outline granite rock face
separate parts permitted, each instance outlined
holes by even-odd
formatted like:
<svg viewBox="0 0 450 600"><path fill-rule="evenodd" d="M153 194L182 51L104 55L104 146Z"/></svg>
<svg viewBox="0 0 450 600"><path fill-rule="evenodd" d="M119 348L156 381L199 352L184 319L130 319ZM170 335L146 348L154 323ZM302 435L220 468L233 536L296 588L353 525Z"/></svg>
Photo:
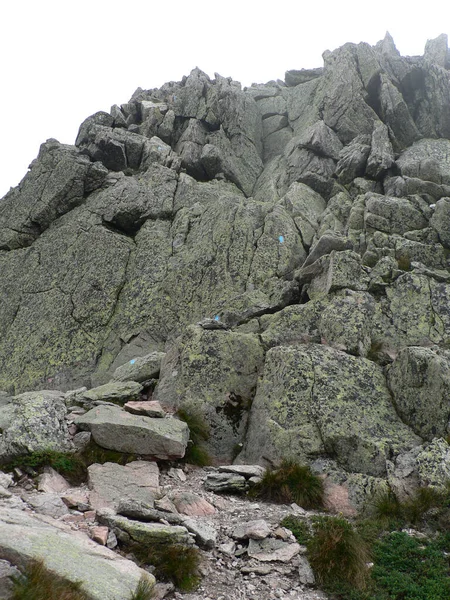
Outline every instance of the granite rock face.
<svg viewBox="0 0 450 600"><path fill-rule="evenodd" d="M287 71L285 79L247 87L216 74L214 80L196 68L184 79L152 90L137 89L128 103L88 117L82 124L74 147L47 140L23 181L0 202L0 408L0 456L31 451L68 440L59 391L85 386L94 411L77 417L78 427L90 430L94 439L105 447L163 458L184 456L188 428L175 419L132 415L104 402L159 401L166 414L181 408L202 414L211 434L206 448L217 463L242 462L273 464L286 455L311 462L330 460L357 479L392 477L403 469L396 459L449 434L448 346L450 338L450 175L450 64L446 35L428 42L423 57L401 57L388 33L377 45L347 44L325 55L323 68ZM41 401L45 424L41 430L29 393L45 395L51 402Z"/></svg>

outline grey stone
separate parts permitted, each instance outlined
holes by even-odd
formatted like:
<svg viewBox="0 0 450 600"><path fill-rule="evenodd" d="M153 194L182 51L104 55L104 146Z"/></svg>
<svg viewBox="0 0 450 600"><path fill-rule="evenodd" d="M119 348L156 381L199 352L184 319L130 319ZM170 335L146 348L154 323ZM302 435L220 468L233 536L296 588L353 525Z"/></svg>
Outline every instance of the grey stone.
<svg viewBox="0 0 450 600"><path fill-rule="evenodd" d="M314 573L309 563L309 562L305 556L300 556L300 562L298 570L300 582L304 585L313 586L315 583L315 578Z"/></svg>
<svg viewBox="0 0 450 600"><path fill-rule="evenodd" d="M228 473L211 473L207 475L204 484L206 490L218 493L223 493L227 492L236 493L240 493L245 492L248 486L245 477L236 474Z"/></svg>
<svg viewBox="0 0 450 600"><path fill-rule="evenodd" d="M62 393L55 391L43 391L39 392L30 392L14 397L11 404L14 410L13 417L2 435L3 441L3 449L0 443L0 457L5 458L11 458L19 455L51 449L64 452L70 450L69 438L65 419L66 407Z"/></svg>
<svg viewBox="0 0 450 600"><path fill-rule="evenodd" d="M99 445L105 448L122 452L133 453L150 456L161 459L180 458L184 456L189 436L188 426L183 422L173 418L164 419L133 415L115 406L100 406L75 419L75 423L82 429L89 430L92 434L94 441Z"/></svg>
<svg viewBox="0 0 450 600"><path fill-rule="evenodd" d="M97 511L97 517L100 523L104 524L115 531L118 530L127 534L129 540L138 543L149 545L180 544L193 544L192 538L185 527L176 525L167 525L160 523L144 523L132 520L120 515L116 515L113 510L106 508L102 508Z"/></svg>
<svg viewBox="0 0 450 600"><path fill-rule="evenodd" d="M232 532L232 537L236 539L246 539L261 540L267 538L271 532L271 528L269 524L263 519L257 520L241 523L234 528Z"/></svg>
<svg viewBox="0 0 450 600"><path fill-rule="evenodd" d="M90 495L90 503L93 508L108 507L117 508L119 503L131 499L144 502L153 508L154 496L159 493L159 470L156 462L134 461L122 466L114 463L94 464L88 467Z"/></svg>
<svg viewBox="0 0 450 600"><path fill-rule="evenodd" d="M401 350L392 365L388 373L388 383L392 392L396 409L402 420L406 423L421 437L425 440L431 441L436 437L443 437L448 434L450 393L450 363L448 359L438 355L432 348L409 347Z"/></svg>
<svg viewBox="0 0 450 600"><path fill-rule="evenodd" d="M264 373L260 380L251 411L249 429L242 453L239 457L240 462L267 461L273 464L285 457L291 457L303 462L309 458L331 451L341 466L350 471L375 476L383 476L386 471L386 460L390 452L396 454L420 444L421 440L399 419L393 407L382 369L370 361L354 357L324 345L307 344L294 347L277 347L269 350L266 357ZM326 376L331 370L334 377Z"/></svg>
<svg viewBox="0 0 450 600"><path fill-rule="evenodd" d="M24 493L22 496L23 500L33 508L37 513L52 517L57 518L69 513L68 509L64 502L61 500L60 496L54 493L44 493L32 494Z"/></svg>
<svg viewBox="0 0 450 600"><path fill-rule="evenodd" d="M93 402L97 401L112 402L123 404L127 401L138 399L143 387L138 382L128 380L123 382L111 382L101 386L89 390L83 393L83 399Z"/></svg>
<svg viewBox="0 0 450 600"><path fill-rule="evenodd" d="M203 520L188 517L183 519L182 524L187 530L195 535L196 542L201 546L210 549L214 548L216 545L218 533L213 524Z"/></svg>
<svg viewBox="0 0 450 600"><path fill-rule="evenodd" d="M3 488L7 488L13 485L14 480L11 474L0 471L0 484Z"/></svg>
<svg viewBox="0 0 450 600"><path fill-rule="evenodd" d="M224 473L231 473L243 476L249 479L252 477L262 477L265 471L265 469L259 465L223 465L218 467L217 470Z"/></svg>
<svg viewBox="0 0 450 600"><path fill-rule="evenodd" d="M289 543L272 538L267 538L263 540L257 540L249 539L248 556L262 562L270 562L277 561L286 563L291 561L300 551L300 545L296 543Z"/></svg>
<svg viewBox="0 0 450 600"><path fill-rule="evenodd" d="M123 365L117 368L114 373L114 379L120 381L142 382L154 378L158 377L162 360L165 354L161 352L154 352L145 356L133 358Z"/></svg>
<svg viewBox="0 0 450 600"><path fill-rule="evenodd" d="M436 438L431 442L418 454L416 459L419 478L421 485L425 485L434 486L440 488L444 487L450 478L450 446L443 438Z"/></svg>
<svg viewBox="0 0 450 600"><path fill-rule="evenodd" d="M131 561L126 559L112 551L95 543L82 533L68 530L61 525L57 526L22 511L0 508L0 556L22 567L28 564L33 559L42 559L51 572L73 582L81 582L81 589L91 600L102 600L106 597L111 600L122 600L129 597L135 590L141 577L146 576L151 585L154 581L154 577L138 567ZM67 560L69 555L72 560Z"/></svg>
<svg viewBox="0 0 450 600"><path fill-rule="evenodd" d="M51 493L56 493L63 492L67 491L71 487L69 483L56 471L52 468L47 465L44 469L44 473L41 474L38 479L38 490L42 492Z"/></svg>

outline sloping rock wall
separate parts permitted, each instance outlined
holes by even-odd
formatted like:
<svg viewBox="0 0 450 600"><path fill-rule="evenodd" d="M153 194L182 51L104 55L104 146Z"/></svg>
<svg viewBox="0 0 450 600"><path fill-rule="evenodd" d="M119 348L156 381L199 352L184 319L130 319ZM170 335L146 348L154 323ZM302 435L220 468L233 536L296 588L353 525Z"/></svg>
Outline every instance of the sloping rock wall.
<svg viewBox="0 0 450 600"><path fill-rule="evenodd" d="M212 79L196 68L182 81L151 90L138 89L128 103L91 116L82 124L74 147L47 140L23 181L0 201L0 388L10 393L101 385L111 379L118 366L155 352L165 352L156 396L166 409L186 404L202 411L213 429L210 448L217 460L227 462L241 448L240 460L275 461L287 453L310 460L323 455L347 469L376 477L386 473L385 461L448 432L448 382L450 326L449 216L450 64L446 35L429 42L422 57L401 57L389 33L378 45L348 44L324 55L324 68L288 72L285 79L242 89L239 83L217 75Z"/></svg>

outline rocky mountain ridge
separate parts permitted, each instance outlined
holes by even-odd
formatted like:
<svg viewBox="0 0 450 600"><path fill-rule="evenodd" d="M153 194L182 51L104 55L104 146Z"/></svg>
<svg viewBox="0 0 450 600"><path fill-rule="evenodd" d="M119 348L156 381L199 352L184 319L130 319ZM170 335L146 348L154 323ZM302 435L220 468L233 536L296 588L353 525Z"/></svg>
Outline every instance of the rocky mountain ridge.
<svg viewBox="0 0 450 600"><path fill-rule="evenodd" d="M197 68L181 81L152 90L137 89L128 103L91 116L82 124L74 147L47 140L23 181L0 201L0 412L0 460L51 447L68 450L88 430L100 445L124 452L141 436L151 444L137 454L164 460L183 455L187 442L187 429L177 424L163 434L157 420L178 423L177 419L133 415L117 406L117 401L157 400L168 414L181 409L200 413L211 428L208 450L216 465L231 463L276 466L284 457L307 463L336 490L349 513L359 510L376 491L389 486L402 498L424 485L441 486L450 476L449 422L450 322L450 58L446 34L428 42L422 57L401 57L389 33L378 45L348 44L324 55L324 68L286 72L286 79L244 88L228 77L210 78ZM74 411L71 434L64 423L68 397Z"/></svg>

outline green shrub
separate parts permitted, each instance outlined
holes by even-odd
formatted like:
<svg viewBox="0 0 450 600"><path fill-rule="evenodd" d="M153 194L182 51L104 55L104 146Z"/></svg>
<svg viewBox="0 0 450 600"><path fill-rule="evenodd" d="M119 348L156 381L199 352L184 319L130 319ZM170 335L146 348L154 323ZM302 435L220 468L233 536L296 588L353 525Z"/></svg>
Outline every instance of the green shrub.
<svg viewBox="0 0 450 600"><path fill-rule="evenodd" d="M40 451L19 457L9 462L7 468L11 469L17 467L22 469L31 468L39 471L46 466L50 466L59 473L73 483L78 483L86 478L86 468L84 462L78 454L72 453L65 453L48 449L49 450Z"/></svg>
<svg viewBox="0 0 450 600"><path fill-rule="evenodd" d="M142 576L135 590L130 599L131 600L151 600L154 596L154 588L153 583L149 581L149 579L144 576Z"/></svg>
<svg viewBox="0 0 450 600"><path fill-rule="evenodd" d="M175 416L187 424L190 432L190 438L184 459L186 462L200 466L206 466L211 464L211 459L203 443L210 439L210 428L200 411L191 407L185 406L178 409Z"/></svg>
<svg viewBox="0 0 450 600"><path fill-rule="evenodd" d="M12 600L88 600L88 596L81 590L81 583L76 583L70 582L50 572L46 569L42 560L37 561L32 561L27 567L21 577L14 580L14 586Z"/></svg>
<svg viewBox="0 0 450 600"><path fill-rule="evenodd" d="M140 544L133 547L132 549L138 560L145 564L153 565L155 569L154 573L156 578L165 581L171 581L179 590L188 592L194 590L198 585L201 579L199 571L200 561L200 555L199 550L195 547L187 546L179 544L171 544L160 546L148 546Z"/></svg>
<svg viewBox="0 0 450 600"><path fill-rule="evenodd" d="M266 470L261 480L251 489L251 495L265 500L280 503L290 503L294 502L305 509L318 508L323 506L324 496L324 491L323 482L321 478L313 474L308 466L301 465L292 460L285 459L279 468L274 470Z"/></svg>
<svg viewBox="0 0 450 600"><path fill-rule="evenodd" d="M309 528L307 523L299 517L292 515L288 515L280 522L280 526L284 527L290 530L296 539L299 544L306 544L311 536Z"/></svg>
<svg viewBox="0 0 450 600"><path fill-rule="evenodd" d="M395 532L386 536L375 545L373 550L375 563L372 572L372 577L377 594L374 598L386 599L423 600L448 600L450 596L450 573L448 559L439 546L439 541L429 543L414 538L402 532Z"/></svg>
<svg viewBox="0 0 450 600"><path fill-rule="evenodd" d="M315 520L313 524L314 534L307 544L307 556L318 582L327 589L332 590L337 586L350 586L362 591L367 585L369 578L369 570L367 564L370 559L369 548L359 534L352 528L351 524L344 519L333 517L322 517Z"/></svg>

